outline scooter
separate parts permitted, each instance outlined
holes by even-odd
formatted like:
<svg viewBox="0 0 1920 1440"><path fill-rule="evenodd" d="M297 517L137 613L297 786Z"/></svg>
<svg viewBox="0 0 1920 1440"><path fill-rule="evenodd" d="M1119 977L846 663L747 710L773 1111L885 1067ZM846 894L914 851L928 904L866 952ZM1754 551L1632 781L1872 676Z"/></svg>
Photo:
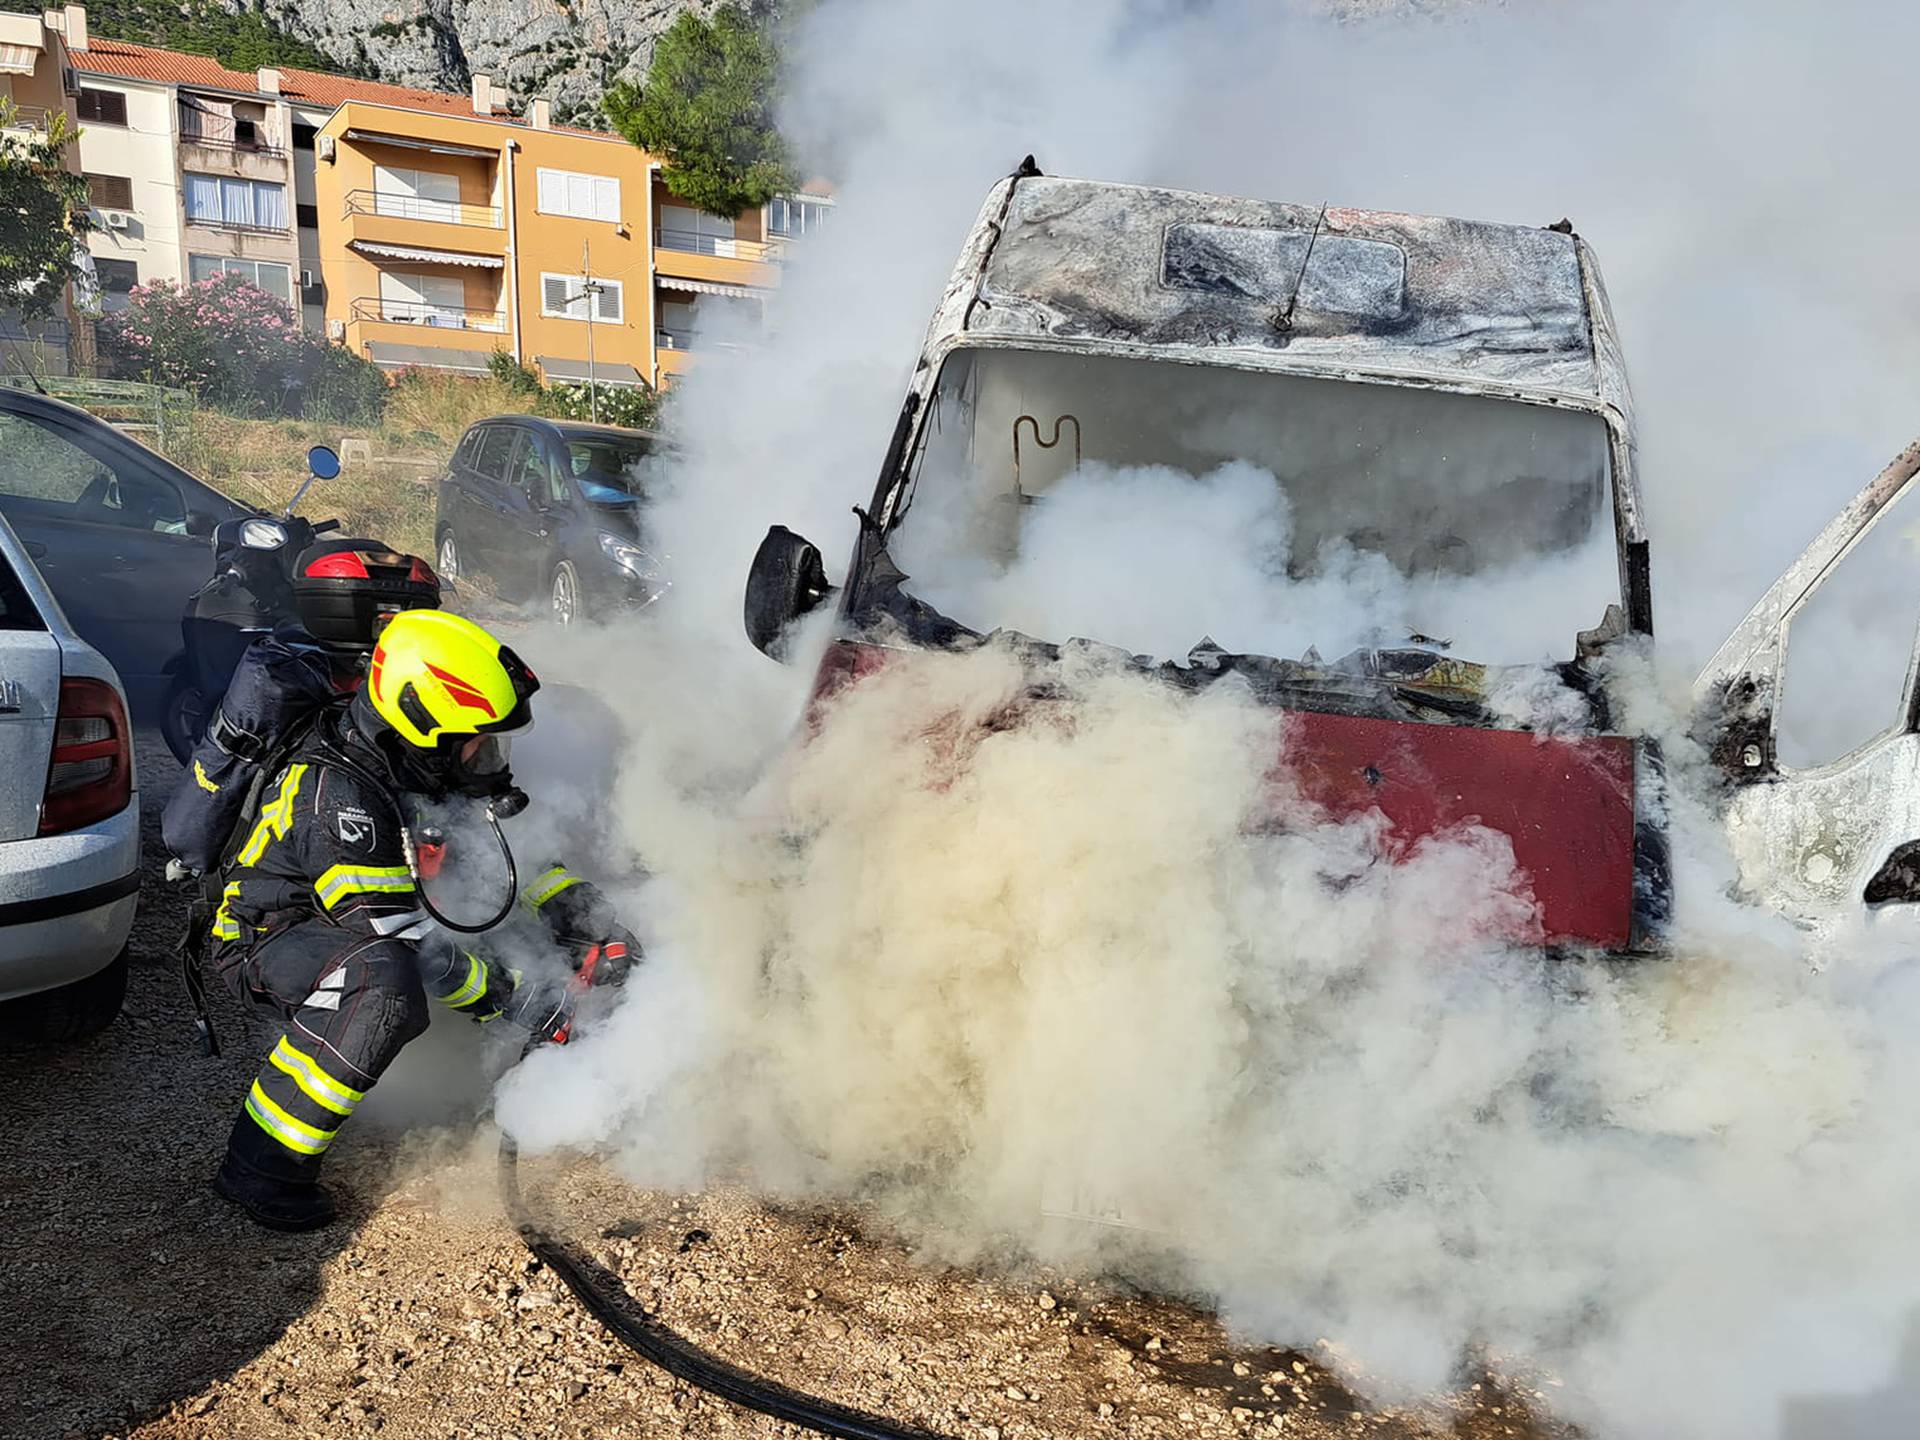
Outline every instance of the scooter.
<svg viewBox="0 0 1920 1440"><path fill-rule="evenodd" d="M255 639L290 619L304 624L336 656L336 684L345 691L356 686L375 637L387 618L402 609L439 607L439 580L425 562L368 539L322 539L341 528L337 519L312 523L295 512L315 482L338 476L342 463L330 447L314 446L307 454L308 475L279 516L257 515L220 523L212 534L213 574L187 601L182 616L183 655L162 704L161 730L171 752L184 765L203 735L244 651Z"/></svg>

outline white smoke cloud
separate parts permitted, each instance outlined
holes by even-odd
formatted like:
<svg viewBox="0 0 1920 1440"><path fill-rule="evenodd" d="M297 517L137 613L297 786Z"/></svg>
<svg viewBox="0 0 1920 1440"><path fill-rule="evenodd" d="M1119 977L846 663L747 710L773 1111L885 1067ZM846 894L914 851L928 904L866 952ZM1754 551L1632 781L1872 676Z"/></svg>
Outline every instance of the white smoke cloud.
<svg viewBox="0 0 1920 1440"><path fill-rule="evenodd" d="M1337 1336L1385 1391L1435 1384L1471 1343L1534 1356L1565 1374L1568 1410L1606 1435L1737 1437L1781 1434L1800 1397L1878 1393L1920 1291L1906 1236L1920 1081L1907 1039L1920 1017L1906 917L1865 920L1821 942L1724 898L1731 870L1675 723L1689 674L1821 523L1909 436L1919 375L1905 331L1920 291L1907 251L1920 197L1900 181L1915 14L1896 6L1672 5L1356 11L1349 22L1283 5L826 3L795 35L791 128L840 184L833 224L790 265L763 349L707 356L676 401L686 454L651 515L675 566L674 604L639 626L555 644L539 668L594 684L623 722L619 839L652 873L627 899L651 953L622 1006L589 1041L522 1066L500 1092L500 1117L530 1144L597 1143L642 1180L686 1186L731 1169L767 1188L868 1201L944 1254L1115 1265L1217 1301L1231 1322L1275 1342ZM740 635L740 582L766 524L787 523L818 541L838 579L932 305L986 185L1029 149L1059 173L1523 222L1572 216L1601 255L1635 379L1655 562L1659 656L1618 693L1626 726L1665 733L1676 773L1677 955L1633 968L1548 964L1503 942L1530 903L1500 836L1466 828L1389 867L1367 822L1324 817L1273 787L1274 719L1233 690L1183 698L1092 666L1069 674L1072 716L986 727L1021 685L1009 653L919 657L852 689L809 745L793 741L823 626L791 669L753 654ZM1189 575L1205 605L1145 610L1140 641L1057 610L1093 594L1056 566L1057 594L1019 588L997 599L1102 639L1178 654L1206 632L1261 631L1232 575ZM1172 1230L1174 1244L1045 1220L1043 1191L1062 1184ZM1192 514L1274 535L1251 489L1224 471ZM1331 632L1378 607L1378 588L1349 607L1330 589L1303 617ZM1534 716L1557 699L1538 675L1504 702Z"/></svg>

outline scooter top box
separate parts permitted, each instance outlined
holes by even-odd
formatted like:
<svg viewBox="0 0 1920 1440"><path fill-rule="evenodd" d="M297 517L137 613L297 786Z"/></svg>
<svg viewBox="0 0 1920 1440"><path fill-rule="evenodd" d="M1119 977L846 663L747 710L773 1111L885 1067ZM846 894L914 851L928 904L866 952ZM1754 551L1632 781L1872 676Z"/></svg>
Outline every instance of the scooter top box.
<svg viewBox="0 0 1920 1440"><path fill-rule="evenodd" d="M438 578L426 562L415 556L398 553L374 540L355 538L327 538L311 546L300 556L293 585L300 613L310 633L327 645L371 648L388 619L402 610L439 607L441 594Z"/></svg>

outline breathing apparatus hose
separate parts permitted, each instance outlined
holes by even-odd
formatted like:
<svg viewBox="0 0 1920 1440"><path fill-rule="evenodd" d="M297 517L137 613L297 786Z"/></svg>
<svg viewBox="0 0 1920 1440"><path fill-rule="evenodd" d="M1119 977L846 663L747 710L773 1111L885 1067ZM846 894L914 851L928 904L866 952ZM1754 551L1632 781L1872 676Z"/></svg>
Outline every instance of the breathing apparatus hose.
<svg viewBox="0 0 1920 1440"><path fill-rule="evenodd" d="M445 929L463 934L478 934L492 929L505 922L512 912L519 893L517 867L513 853L500 824L494 804L485 807L486 818L505 862L507 877L504 902L496 913L479 924L468 924L455 921L441 912L431 899L419 865L417 847L410 828L403 825L401 829L403 852L422 907L429 917Z"/></svg>
<svg viewBox="0 0 1920 1440"><path fill-rule="evenodd" d="M940 1435L819 1399L754 1374L704 1350L645 1312L616 1275L561 1239L534 1217L519 1184L517 1143L503 1131L499 1152L501 1191L507 1214L529 1251L563 1281L579 1302L629 1348L682 1381L727 1401L820 1434L851 1440L944 1440Z"/></svg>

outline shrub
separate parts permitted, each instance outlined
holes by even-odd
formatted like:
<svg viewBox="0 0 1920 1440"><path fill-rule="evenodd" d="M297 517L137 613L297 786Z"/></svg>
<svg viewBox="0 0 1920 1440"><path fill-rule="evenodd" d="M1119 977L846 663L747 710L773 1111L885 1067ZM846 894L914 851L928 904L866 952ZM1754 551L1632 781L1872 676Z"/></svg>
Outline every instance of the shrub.
<svg viewBox="0 0 1920 1440"><path fill-rule="evenodd" d="M512 393L531 396L540 393L541 383L538 374L506 350L496 350L489 356L488 367L490 376L508 388Z"/></svg>
<svg viewBox="0 0 1920 1440"><path fill-rule="evenodd" d="M598 389L597 414L600 423L636 428L651 428L659 416L659 393L649 388L601 385ZM584 383L564 382L550 386L542 395L535 412L559 419L587 420L593 417L595 408L589 386Z"/></svg>
<svg viewBox="0 0 1920 1440"><path fill-rule="evenodd" d="M101 349L117 372L188 389L204 402L236 414L255 417L313 415L339 420L377 419L385 394L384 379L371 363L300 328L288 305L237 276L226 274L183 286L162 281L133 289L128 309L104 317L99 329Z"/></svg>

